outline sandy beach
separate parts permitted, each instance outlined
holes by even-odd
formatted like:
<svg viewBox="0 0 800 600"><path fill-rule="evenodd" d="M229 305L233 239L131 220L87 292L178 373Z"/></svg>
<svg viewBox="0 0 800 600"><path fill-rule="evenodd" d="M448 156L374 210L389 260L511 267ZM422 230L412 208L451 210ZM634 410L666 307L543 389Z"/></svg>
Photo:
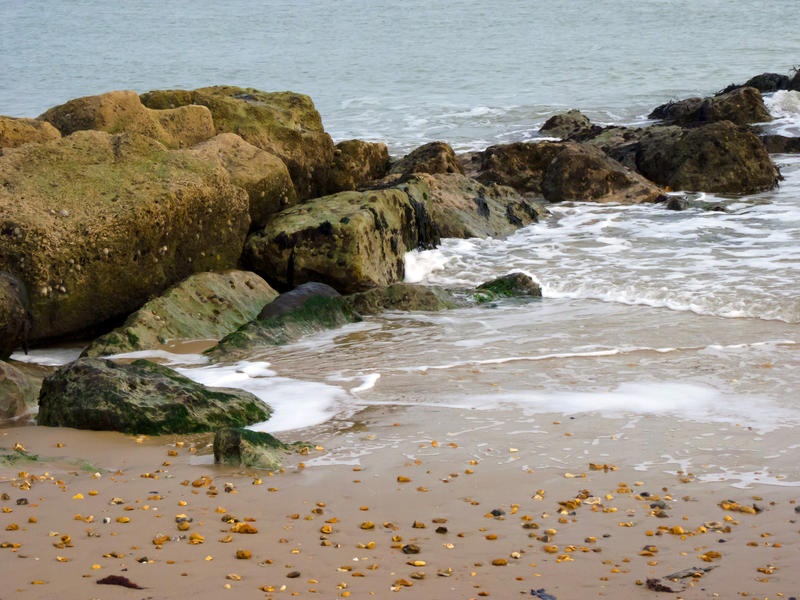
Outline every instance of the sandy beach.
<svg viewBox="0 0 800 600"><path fill-rule="evenodd" d="M666 594L657 585L668 586L674 598L791 598L800 588L796 488L755 483L743 489L693 473L633 469L645 450L640 439L609 419L542 417L534 435L515 435L513 424L469 430L469 417L439 409L366 408L347 429L326 437L322 429L298 432L316 436L317 450L287 457L284 471L272 473L211 465L210 436L148 437L44 427L19 427L0 430L0 446L20 445L40 459L2 467L1 598L218 598L230 592L244 598L389 598L398 593L417 598L537 597L569 600L593 597L652 598ZM357 440L367 450L350 464L332 458L345 440ZM143 589L97 584L110 574L124 577ZM565 444L582 449L583 460L564 450ZM660 578L691 569L675 582Z"/></svg>

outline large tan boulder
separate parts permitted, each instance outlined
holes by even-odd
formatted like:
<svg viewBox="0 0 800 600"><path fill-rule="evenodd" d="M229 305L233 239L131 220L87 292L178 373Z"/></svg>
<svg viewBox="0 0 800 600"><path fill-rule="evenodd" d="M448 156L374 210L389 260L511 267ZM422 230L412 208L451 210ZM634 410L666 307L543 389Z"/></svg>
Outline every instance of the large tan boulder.
<svg viewBox="0 0 800 600"><path fill-rule="evenodd" d="M184 340L218 340L255 318L265 306L279 295L263 279L254 273L236 270L221 273L197 273L166 290L163 294L151 300L127 318L123 325L97 339L83 352L83 356L97 357L133 351L157 348L169 341Z"/></svg>
<svg viewBox="0 0 800 600"><path fill-rule="evenodd" d="M186 151L191 155L205 160L216 161L228 171L234 184L245 189L249 196L251 225L253 229L264 226L268 216L295 204L297 197L287 167L280 158L246 142L238 135L231 133L222 133Z"/></svg>
<svg viewBox="0 0 800 600"><path fill-rule="evenodd" d="M162 110L195 104L207 107L211 112L217 133L236 133L249 143L281 158L287 166L299 198L304 199L320 196L335 190L331 188L329 172L334 160L334 146L330 137L324 130L320 116L309 97L291 92L278 92L270 93L248 88L229 86L216 86L190 90L162 90L145 93L141 97L143 104L150 108Z"/></svg>
<svg viewBox="0 0 800 600"><path fill-rule="evenodd" d="M387 146L382 143L372 143L359 140L346 140L335 145L334 163L331 175L331 182L332 188L341 191L354 190L359 189L385 176L389 167L389 156Z"/></svg>
<svg viewBox="0 0 800 600"><path fill-rule="evenodd" d="M170 148L190 146L212 137L215 133L211 112L205 106L183 106L166 110L152 110L144 106L136 92L130 91L113 91L99 95L77 98L50 109L37 118L52 124L65 136L80 130L100 130L112 133L135 133L154 138Z"/></svg>
<svg viewBox="0 0 800 600"><path fill-rule="evenodd" d="M115 135L100 131L80 131L59 140L4 150L0 160L0 269L14 273L27 285L33 322L30 339L37 340L73 333L136 309L150 297L195 272L231 268L237 264L249 225L247 192L231 184L228 173L216 163L199 159L181 151L170 151L154 139L135 134Z"/></svg>
<svg viewBox="0 0 800 600"><path fill-rule="evenodd" d="M30 142L40 143L61 137L59 131L49 123L40 121L33 119L0 116L0 148L12 148Z"/></svg>
<svg viewBox="0 0 800 600"><path fill-rule="evenodd" d="M545 199L552 202L567 201L587 201L607 203L635 204L662 201L666 199L665 191L606 155L600 149L584 144L567 143L564 149L559 152L547 168L542 184L542 191Z"/></svg>

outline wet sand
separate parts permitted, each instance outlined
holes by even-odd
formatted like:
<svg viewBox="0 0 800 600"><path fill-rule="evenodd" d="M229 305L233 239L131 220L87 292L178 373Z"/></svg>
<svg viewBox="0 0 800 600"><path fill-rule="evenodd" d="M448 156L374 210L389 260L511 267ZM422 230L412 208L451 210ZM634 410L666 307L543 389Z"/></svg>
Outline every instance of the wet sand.
<svg viewBox="0 0 800 600"><path fill-rule="evenodd" d="M798 487L753 483L750 489L731 488L730 481L710 481L700 473L669 472L665 465L637 471L644 458L660 452L606 420L541 417L535 434L516 435L514 423L468 429L466 416L446 409L371 407L349 422L281 435L285 441L310 440L322 447L305 455L288 455L283 472L270 473L211 465L210 436L167 436L151 438L53 428L21 427L0 429L0 446L19 444L41 459L0 468L0 564L1 598L224 598L227 592L243 598L389 598L401 593L413 598L450 599L530 597L533 589L563 600L597 597L634 598L789 598L800 594L800 515L795 511ZM698 572L674 582L659 580L677 593L652 591L646 582L687 569ZM96 583L109 575L125 576L143 590ZM719 506L727 500L761 511L753 514ZM258 533L236 533L231 517L254 528ZM650 505L664 501L663 517ZM565 440L582 452L564 452ZM237 551L248 551L252 558L236 559ZM406 545L418 546L418 553L404 553ZM175 518L188 520L181 530Z"/></svg>

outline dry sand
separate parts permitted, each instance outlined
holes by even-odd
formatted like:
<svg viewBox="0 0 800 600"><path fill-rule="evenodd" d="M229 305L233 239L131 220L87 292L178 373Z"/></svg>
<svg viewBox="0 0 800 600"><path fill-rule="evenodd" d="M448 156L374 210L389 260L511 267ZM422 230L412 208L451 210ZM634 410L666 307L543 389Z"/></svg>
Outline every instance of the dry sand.
<svg viewBox="0 0 800 600"><path fill-rule="evenodd" d="M297 440L316 433L321 450L287 457L285 469L275 474L210 465L209 436L132 437L121 434L28 426L0 429L0 446L19 444L41 459L0 468L0 567L0 598L224 598L226 594L244 598L389 598L399 594L423 599L518 598L540 589L560 600L591 598L789 598L800 594L800 514L795 512L796 488L761 485L749 490L731 488L727 482L700 482L694 473L636 472L637 448L620 445L619 464L601 463L588 454L583 462L537 464L542 446L552 445L557 462L559 444L568 433L579 441L598 434L589 427L568 422L549 424L546 435L510 446L503 433L454 433L443 428L460 425L428 409L405 410L371 407L366 424L326 433L303 431ZM368 451L357 459L358 466L324 463L346 439L360 441ZM660 580L678 593L652 591L645 582L689 568L699 573L674 582ZM97 583L109 575L125 576L143 590ZM752 514L723 509L719 504L728 499L763 511ZM252 526L258 533L232 533L231 517ZM665 500L667 517L659 518L649 504ZM189 519L187 529L178 529L179 514ZM419 553L404 554L403 546L418 545ZM252 558L236 559L239 550L250 552ZM609 434L606 444L625 443Z"/></svg>

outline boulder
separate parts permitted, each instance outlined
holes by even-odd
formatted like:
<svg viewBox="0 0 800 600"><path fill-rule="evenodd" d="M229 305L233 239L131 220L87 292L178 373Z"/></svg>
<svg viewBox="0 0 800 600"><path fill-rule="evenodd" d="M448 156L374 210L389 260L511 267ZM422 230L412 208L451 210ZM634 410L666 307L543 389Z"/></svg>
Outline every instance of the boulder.
<svg viewBox="0 0 800 600"><path fill-rule="evenodd" d="M410 311L440 311L465 306L465 302L458 299L450 292L444 289L407 283L396 283L388 286L375 288L345 297L345 301L356 311L362 315L371 315L378 314L387 310Z"/></svg>
<svg viewBox="0 0 800 600"><path fill-rule="evenodd" d="M114 134L126 133L139 134L153 138L170 148L190 146L213 136L215 132L211 112L204 106L184 106L162 110L152 110L144 106L135 91L113 91L99 95L78 98L50 109L38 117L39 120L50 123L65 136L77 131L86 130L99 130Z"/></svg>
<svg viewBox="0 0 800 600"><path fill-rule="evenodd" d="M297 198L293 183L286 166L280 158L246 142L238 135L231 133L222 133L186 151L191 155L204 160L217 162L229 172L232 183L242 188L248 193L250 210L251 229L263 227L270 215L297 203Z"/></svg>
<svg viewBox="0 0 800 600"><path fill-rule="evenodd" d="M793 76L789 82L788 89L794 91L800 91L800 68L794 72Z"/></svg>
<svg viewBox="0 0 800 600"><path fill-rule="evenodd" d="M406 183L396 187L363 192L349 191L314 199L287 209L273 216L264 229L248 236L242 259L247 267L263 276L279 289L288 289L309 281L319 281L328 284L343 293L350 293L402 280L404 276L404 253L419 247L432 247L438 243L439 238L425 208L427 189L423 186Z"/></svg>
<svg viewBox="0 0 800 600"><path fill-rule="evenodd" d="M732 84L717 94L718 96L743 87L751 87L755 88L762 93L770 93L776 91L789 89L790 79L788 76L776 73L763 73L753 77L742 85Z"/></svg>
<svg viewBox="0 0 800 600"><path fill-rule="evenodd" d="M500 297L529 297L538 298L542 297L541 287L529 276L520 272L513 272L506 275L481 284L477 287L475 296L479 303L494 300Z"/></svg>
<svg viewBox="0 0 800 600"><path fill-rule="evenodd" d="M652 119L659 119L669 123L682 124L713 122L726 120L738 125L768 121L772 119L764 104L762 96L756 88L750 87L742 87L714 97L704 98L691 98L676 102L669 102L654 109L648 117Z"/></svg>
<svg viewBox="0 0 800 600"><path fill-rule="evenodd" d="M221 273L204 272L193 275L170 288L158 297L150 301L128 317L123 325L96 339L81 355L95 357L147 349L155 349L169 341L178 340L218 340L256 317L264 305L275 299L278 295L262 278L251 272L231 270Z"/></svg>
<svg viewBox="0 0 800 600"><path fill-rule="evenodd" d="M13 148L28 143L40 143L61 137L60 132L54 127L51 124L33 119L0 116L0 149L5 148Z"/></svg>
<svg viewBox="0 0 800 600"><path fill-rule="evenodd" d="M593 128L582 133L575 137L576 141L596 147L627 168L633 170L637 170L636 157L639 146L639 141L645 129L616 126L601 127L593 126ZM675 132L680 131L680 127L674 126Z"/></svg>
<svg viewBox="0 0 800 600"><path fill-rule="evenodd" d="M542 181L547 168L557 154L565 148L564 142L515 142L515 143L491 146L482 153L480 171L477 179L484 183L495 183L513 188L520 193L542 193Z"/></svg>
<svg viewBox="0 0 800 600"><path fill-rule="evenodd" d="M259 321L276 318L282 315L301 308L310 297L317 296L330 298L341 296L334 288L323 283L315 282L308 282L300 285L292 290L279 295L278 298L264 306L257 316Z"/></svg>
<svg viewBox="0 0 800 600"><path fill-rule="evenodd" d="M382 178L387 174L389 166L389 157L386 145L382 143L371 143L358 140L347 140L336 144L334 155L334 163L331 174L331 185L333 190L354 190L362 188L371 183Z"/></svg>
<svg viewBox="0 0 800 600"><path fill-rule="evenodd" d="M521 227L537 221L548 213L541 203L522 198L514 189L506 186L491 184L486 185L460 174L419 174L415 178L407 180L409 184L424 185L426 189L423 195L427 194L426 206L428 215L442 238L504 237Z"/></svg>
<svg viewBox="0 0 800 600"><path fill-rule="evenodd" d="M283 443L268 433L239 428L227 428L216 431L213 443L214 463L219 464L274 470L280 467L283 455L290 451L292 447Z"/></svg>
<svg viewBox="0 0 800 600"><path fill-rule="evenodd" d="M332 296L312 295L293 308L276 316L262 320L254 320L225 337L214 347L205 352L214 360L234 361L251 355L256 350L288 344L308 335L340 327L346 324L361 321L361 317L342 296Z"/></svg>
<svg viewBox="0 0 800 600"><path fill-rule="evenodd" d="M291 92L281 92L269 93L250 88L242 88L231 86L214 86L192 90L170 90L152 91L140 96L144 105L153 109L167 109L195 104L207 107L211 112L217 133L235 133L251 144L281 158L288 168L298 196L301 200L320 196L337 190L330 188L330 169L334 161L334 146L330 137L324 130L320 116L309 97Z"/></svg>
<svg viewBox="0 0 800 600"><path fill-rule="evenodd" d="M542 183L542 191L545 199L552 202L569 201L590 201L606 203L611 202L626 204L633 204L662 201L666 198L664 190L654 185L637 173L628 169L593 146L581 144L569 143L553 160L548 167Z"/></svg>
<svg viewBox="0 0 800 600"><path fill-rule="evenodd" d="M247 192L231 184L227 173L217 163L198 159L180 151L170 151L153 139L135 134L115 135L99 131L79 131L66 137L41 144L30 144L4 151L0 159L0 269L13 272L27 285L33 322L30 339L39 340L74 333L137 309L149 298L195 272L221 270L236 266L249 226Z"/></svg>
<svg viewBox="0 0 800 600"><path fill-rule="evenodd" d="M589 129L592 125L589 119L582 113L579 110L573 109L567 112L555 115L548 119L539 130L540 135L564 139L568 139Z"/></svg>
<svg viewBox="0 0 800 600"><path fill-rule="evenodd" d="M434 141L417 148L391 166L390 173L404 175L423 173L435 174L440 173L458 173L463 174L463 169L452 148L446 143L439 141Z"/></svg>
<svg viewBox="0 0 800 600"><path fill-rule="evenodd" d="M763 135L759 137L769 153L800 153L800 138L794 137L790 137L779 135Z"/></svg>
<svg viewBox="0 0 800 600"><path fill-rule="evenodd" d="M37 381L20 370L8 363L0 361L0 419L12 419L29 413L36 405L40 386Z"/></svg>
<svg viewBox="0 0 800 600"><path fill-rule="evenodd" d="M27 352L27 341L32 324L29 309L29 300L25 284L19 278L8 272L0 271L0 360L6 359L18 348L23 347Z"/></svg>
<svg viewBox="0 0 800 600"><path fill-rule="evenodd" d="M771 161L764 145L755 134L728 121L721 121L683 130L676 127L651 127L643 130L639 139L636 157L638 171L653 182L674 190L701 191L716 193L749 194L771 189L778 183L779 173Z"/></svg>
<svg viewBox="0 0 800 600"><path fill-rule="evenodd" d="M171 433L181 434L213 431L226 427L242 427L267 420L270 415L270 408L255 396L242 390L204 387L166 367L144 360L137 360L130 364L116 364L110 361L96 358L82 358L63 367L44 380L39 398L38 424L96 430L109 430L135 434L157 435Z"/></svg>

